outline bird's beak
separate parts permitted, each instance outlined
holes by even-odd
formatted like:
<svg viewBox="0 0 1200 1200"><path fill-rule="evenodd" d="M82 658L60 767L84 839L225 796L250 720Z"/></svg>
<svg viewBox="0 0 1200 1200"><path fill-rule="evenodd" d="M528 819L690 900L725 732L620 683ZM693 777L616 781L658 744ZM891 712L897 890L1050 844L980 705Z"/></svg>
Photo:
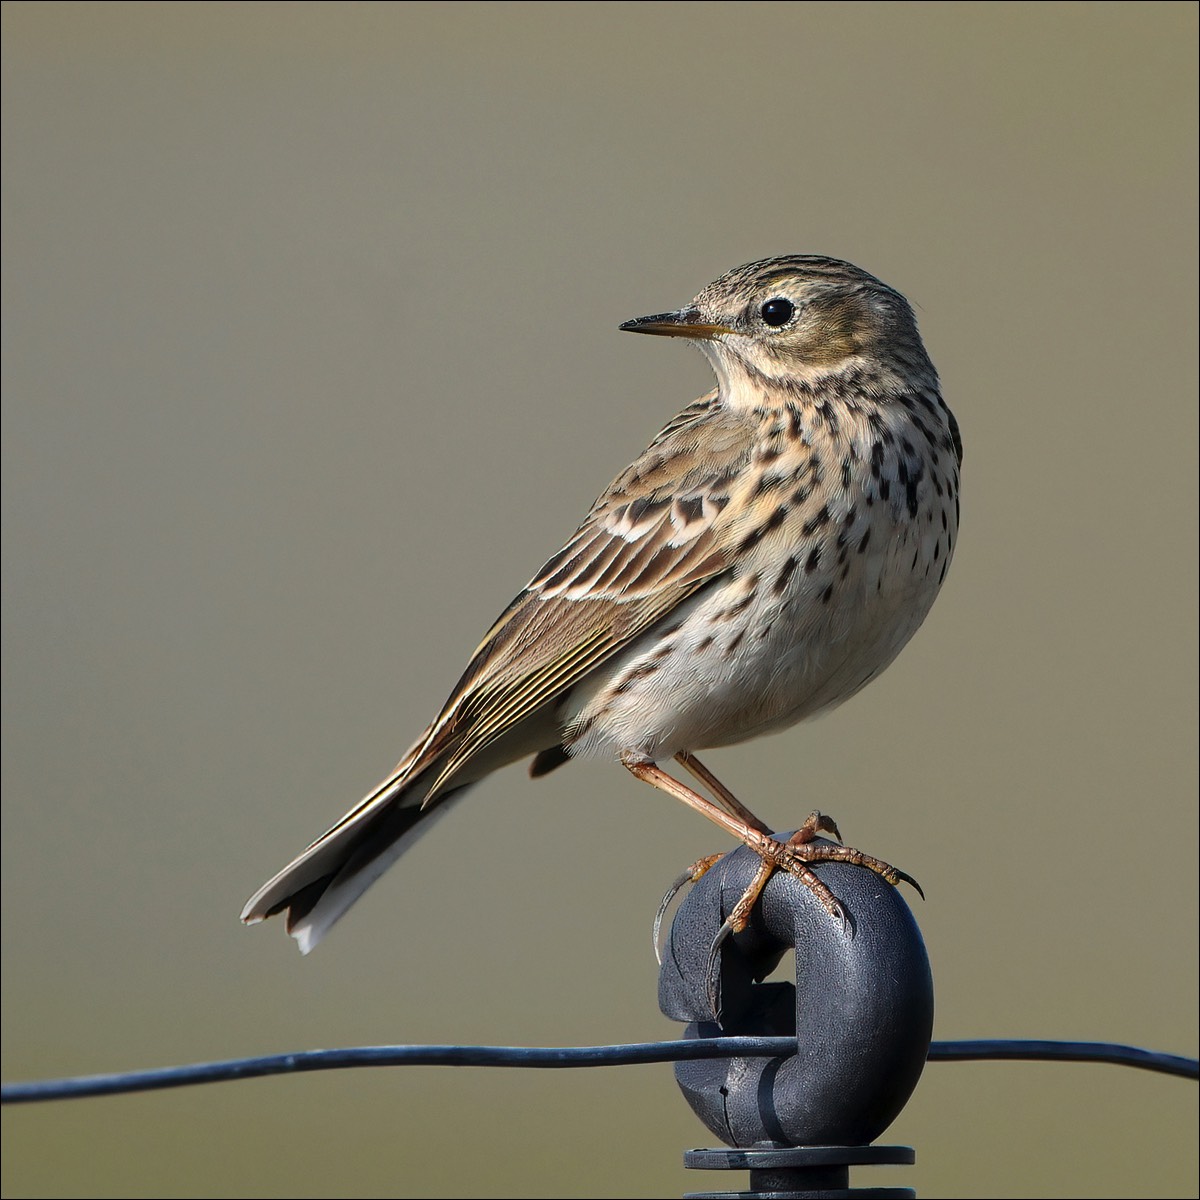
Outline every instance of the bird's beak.
<svg viewBox="0 0 1200 1200"><path fill-rule="evenodd" d="M711 340L722 334L733 333L728 327L707 323L695 307L632 319L620 325L619 330L653 335Z"/></svg>

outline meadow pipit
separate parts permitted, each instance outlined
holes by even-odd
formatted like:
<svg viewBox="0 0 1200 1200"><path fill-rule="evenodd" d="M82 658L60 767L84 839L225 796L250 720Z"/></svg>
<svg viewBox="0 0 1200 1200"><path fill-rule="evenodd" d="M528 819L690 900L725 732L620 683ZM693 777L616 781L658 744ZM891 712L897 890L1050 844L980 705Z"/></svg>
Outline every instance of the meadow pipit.
<svg viewBox="0 0 1200 1200"><path fill-rule="evenodd" d="M287 909L287 928L306 954L409 844L425 820L495 769L530 755L533 777L576 757L606 758L702 812L759 853L764 862L758 886L778 867L804 878L835 915L841 908L805 864L832 859L862 863L894 883L905 875L850 848L811 841L833 824L816 813L790 841L779 841L693 755L781 729L845 701L888 666L924 620L944 579L956 541L961 441L907 302L900 294L852 264L820 256L784 256L734 268L680 310L628 321L623 330L690 339L706 353L718 385L671 420L601 495L565 546L546 563L489 630L442 710L386 779L250 899L241 916L251 924ZM674 778L658 764L674 759L713 793L715 802ZM745 923L757 890L730 915L733 928Z"/></svg>

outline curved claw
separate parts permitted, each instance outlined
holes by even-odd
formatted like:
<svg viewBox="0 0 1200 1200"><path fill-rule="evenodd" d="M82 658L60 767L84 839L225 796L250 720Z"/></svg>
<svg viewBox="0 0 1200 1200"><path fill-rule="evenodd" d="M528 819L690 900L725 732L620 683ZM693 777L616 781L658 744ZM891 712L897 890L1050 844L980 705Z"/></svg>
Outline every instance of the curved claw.
<svg viewBox="0 0 1200 1200"><path fill-rule="evenodd" d="M662 965L660 942L661 925L669 905L677 894L686 884L697 882L722 855L716 854L703 857L684 870L672 883L660 902L653 922L652 937L655 956L658 966Z"/></svg>
<svg viewBox="0 0 1200 1200"><path fill-rule="evenodd" d="M839 843L845 842L836 823L832 817L818 810L814 810L807 819L801 828L810 834L808 840L821 833L828 833Z"/></svg>
<svg viewBox="0 0 1200 1200"><path fill-rule="evenodd" d="M720 977L719 957L722 944L735 931L732 915L719 928L710 947L704 976L707 984L707 998L715 1021L720 1021L718 988Z"/></svg>
<svg viewBox="0 0 1200 1200"><path fill-rule="evenodd" d="M681 873L671 884L661 900L654 918L652 932L652 939L656 961L661 967L662 959L660 941L661 924L668 908L675 896L691 879L690 870Z"/></svg>
<svg viewBox="0 0 1200 1200"><path fill-rule="evenodd" d="M907 873L895 868L895 870L898 880L909 884L918 894L922 900L926 899L924 891L916 879Z"/></svg>

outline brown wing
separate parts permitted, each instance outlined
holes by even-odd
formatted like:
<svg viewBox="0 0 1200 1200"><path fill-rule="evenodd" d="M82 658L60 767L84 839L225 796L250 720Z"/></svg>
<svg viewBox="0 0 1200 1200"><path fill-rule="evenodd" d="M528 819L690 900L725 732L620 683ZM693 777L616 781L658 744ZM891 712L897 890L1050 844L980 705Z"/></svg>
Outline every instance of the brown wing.
<svg viewBox="0 0 1200 1200"><path fill-rule="evenodd" d="M488 632L455 690L408 765L413 773L437 762L439 771L424 803L429 804L466 762L526 717L567 690L585 674L653 624L708 581L729 569L730 521L723 517L732 486L751 458L752 428L717 405L715 392L691 405L665 426L644 453L609 485L564 547L548 561Z"/></svg>
<svg viewBox="0 0 1200 1200"><path fill-rule="evenodd" d="M599 498L574 536L540 571L491 628L441 713L385 780L253 896L242 913L251 923L288 908L290 930L306 953L395 856L424 811L471 780L458 773L472 758L543 706L713 578L730 569L728 549L737 533L726 511L730 494L751 457L752 431L720 408L713 393L681 412Z"/></svg>

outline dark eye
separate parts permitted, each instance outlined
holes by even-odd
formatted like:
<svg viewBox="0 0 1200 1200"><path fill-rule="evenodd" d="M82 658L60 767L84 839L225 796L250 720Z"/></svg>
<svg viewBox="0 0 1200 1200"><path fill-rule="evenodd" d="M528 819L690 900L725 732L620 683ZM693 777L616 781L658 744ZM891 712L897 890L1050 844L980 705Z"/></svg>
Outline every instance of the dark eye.
<svg viewBox="0 0 1200 1200"><path fill-rule="evenodd" d="M761 308L761 317L765 324L772 327L779 327L784 325L794 316L795 308L792 302L785 298L779 297L766 301Z"/></svg>

